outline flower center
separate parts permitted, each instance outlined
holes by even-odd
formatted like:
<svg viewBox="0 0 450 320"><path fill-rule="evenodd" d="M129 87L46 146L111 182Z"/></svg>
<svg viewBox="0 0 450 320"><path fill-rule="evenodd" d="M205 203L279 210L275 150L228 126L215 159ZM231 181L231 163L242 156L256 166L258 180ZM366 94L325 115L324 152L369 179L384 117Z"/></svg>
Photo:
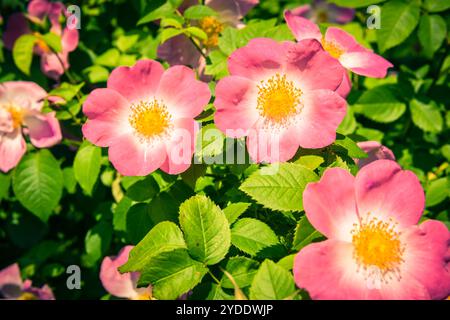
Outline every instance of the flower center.
<svg viewBox="0 0 450 320"><path fill-rule="evenodd" d="M38 300L38 299L34 294L27 292L25 292L21 294L17 299L18 300Z"/></svg>
<svg viewBox="0 0 450 320"><path fill-rule="evenodd" d="M152 300L152 295L150 293L146 292L144 293L139 295L133 300Z"/></svg>
<svg viewBox="0 0 450 320"><path fill-rule="evenodd" d="M207 37L207 39L203 41L204 45L209 48L214 47L218 45L219 38L219 34L223 31L224 25L215 18L213 17L205 17L199 21L199 27L206 33Z"/></svg>
<svg viewBox="0 0 450 320"><path fill-rule="evenodd" d="M344 53L344 49L334 41L327 41L323 38L321 42L324 49L326 51L333 57L337 59L339 59L342 54Z"/></svg>
<svg viewBox="0 0 450 320"><path fill-rule="evenodd" d="M7 107L6 105L6 110L8 111L11 117L12 121L13 128L16 129L20 127L22 125L23 121L24 113L23 115L23 110L20 108L12 105L8 105Z"/></svg>
<svg viewBox="0 0 450 320"><path fill-rule="evenodd" d="M282 75L276 74L276 75L267 80L263 81L258 86L257 108L262 116L267 120L273 124L281 125L300 112L302 108L300 98L302 94L301 90L295 87L294 83L286 78L286 75Z"/></svg>
<svg viewBox="0 0 450 320"><path fill-rule="evenodd" d="M395 224L381 221L375 218L371 219L367 218L367 220L358 224L352 232L352 241L354 248L354 254L357 261L361 265L366 269L373 267L377 268L382 277L389 272L395 272L399 270L399 266L403 261L402 256L404 251L404 247L399 239L400 233L395 231Z"/></svg>
<svg viewBox="0 0 450 320"><path fill-rule="evenodd" d="M129 123L134 129L136 133L142 141L148 141L152 139L163 135L171 125L171 118L166 107L162 102L155 99L152 101L140 101L136 104L132 104L131 109L132 111L129 117Z"/></svg>

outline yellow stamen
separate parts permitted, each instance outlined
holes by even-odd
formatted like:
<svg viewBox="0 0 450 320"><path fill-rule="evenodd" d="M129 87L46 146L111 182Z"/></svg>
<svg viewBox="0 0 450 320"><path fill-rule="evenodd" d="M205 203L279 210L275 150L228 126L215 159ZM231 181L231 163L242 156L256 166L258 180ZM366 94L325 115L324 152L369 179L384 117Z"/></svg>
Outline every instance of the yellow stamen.
<svg viewBox="0 0 450 320"><path fill-rule="evenodd" d="M129 117L129 122L134 129L136 133L142 141L148 141L152 139L163 135L171 125L170 121L171 119L166 107L162 102L155 99L152 101L141 101L138 103L131 106L132 111Z"/></svg>
<svg viewBox="0 0 450 320"><path fill-rule="evenodd" d="M22 125L23 121L24 113L22 109L16 106L12 105L8 105L7 107L6 105L6 110L8 111L11 117L13 125L13 128L16 129L20 127Z"/></svg>
<svg viewBox="0 0 450 320"><path fill-rule="evenodd" d="M326 51L333 57L337 59L339 59L342 54L343 54L345 50L339 45L334 41L327 41L323 38L321 42L324 49Z"/></svg>
<svg viewBox="0 0 450 320"><path fill-rule="evenodd" d="M199 21L199 26L207 35L207 39L203 41L203 44L208 48L215 47L218 45L219 37L220 33L223 31L224 25L215 18L213 17L205 17Z"/></svg>
<svg viewBox="0 0 450 320"><path fill-rule="evenodd" d="M371 219L368 217L365 221L361 221L352 232L352 241L354 249L354 255L359 265L366 270L375 266L382 278L390 272L398 273L399 267L403 260L402 258L404 249L400 240L400 233L395 230L395 225L392 221L386 222L381 221L376 218Z"/></svg>
<svg viewBox="0 0 450 320"><path fill-rule="evenodd" d="M34 294L27 292L25 292L21 294L22 295L18 297L17 300L38 300L38 299Z"/></svg>
<svg viewBox="0 0 450 320"><path fill-rule="evenodd" d="M258 90L257 104L257 108L262 116L269 122L276 125L281 125L286 124L286 122L301 111L302 107L300 99L302 92L301 90L295 87L294 83L286 78L286 75L281 75L277 74L266 81L261 81L261 84L257 86Z"/></svg>
<svg viewBox="0 0 450 320"><path fill-rule="evenodd" d="M135 300L153 300L153 298L151 294L151 293L146 292L142 294L141 294L134 299Z"/></svg>

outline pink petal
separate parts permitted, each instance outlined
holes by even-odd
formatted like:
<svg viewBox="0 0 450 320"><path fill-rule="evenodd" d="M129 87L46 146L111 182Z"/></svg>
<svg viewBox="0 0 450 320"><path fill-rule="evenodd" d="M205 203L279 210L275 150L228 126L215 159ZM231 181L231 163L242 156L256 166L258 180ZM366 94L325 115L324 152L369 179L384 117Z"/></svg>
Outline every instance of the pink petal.
<svg viewBox="0 0 450 320"><path fill-rule="evenodd" d="M171 114L177 117L183 118L188 117L193 118L200 114L208 103L211 96L209 88L207 84L196 79L195 72L190 68L183 66L174 66L166 70L162 76L157 91L156 96L162 99L164 103L168 108Z"/></svg>
<svg viewBox="0 0 450 320"><path fill-rule="evenodd" d="M292 130L286 129L279 129L280 131L262 128L261 126L262 118L249 133L247 139L247 149L251 159L258 164L263 162L268 163L284 162L290 160L296 153L298 149L298 144Z"/></svg>
<svg viewBox="0 0 450 320"><path fill-rule="evenodd" d="M351 51L362 51L367 50L357 42L355 38L350 34L343 30L339 28L333 27L329 27L325 34L325 41L333 43L337 45L346 52Z"/></svg>
<svg viewBox="0 0 450 320"><path fill-rule="evenodd" d="M157 51L159 59L166 61L172 66L175 65L187 65L193 68L197 68L199 65L202 57L201 55L189 39L184 35L179 35L168 40L159 46Z"/></svg>
<svg viewBox="0 0 450 320"><path fill-rule="evenodd" d="M405 243L404 266L401 271L401 275L406 275L416 280L426 288L427 293L431 299L444 299L450 295L450 233L446 226L441 222L433 220L428 220L417 226L413 226L404 231L401 237L402 242ZM416 294L413 295L406 298L412 299L416 298ZM386 294L392 294L389 290ZM404 292L404 289L399 292Z"/></svg>
<svg viewBox="0 0 450 320"><path fill-rule="evenodd" d="M195 144L199 128L198 123L192 119L179 119L174 122L174 131L171 135L171 140L165 143L167 156L165 161L160 168L165 172L171 174L178 174L184 172L190 167L195 149Z"/></svg>
<svg viewBox="0 0 450 320"><path fill-rule="evenodd" d="M122 265L128 260L129 253L134 246L126 246L122 248L117 257L105 257L102 262L100 272L100 279L104 288L112 295L117 297L130 299L135 298L137 294L135 285L132 280L132 274L130 273L121 274L117 269Z"/></svg>
<svg viewBox="0 0 450 320"><path fill-rule="evenodd" d="M26 151L26 144L19 129L17 129L12 132L0 135L0 171L7 172L16 166L24 155Z"/></svg>
<svg viewBox="0 0 450 320"><path fill-rule="evenodd" d="M48 14L51 9L52 5L50 1L44 0L32 0L28 5L27 11L30 16L36 18L40 20L43 20Z"/></svg>
<svg viewBox="0 0 450 320"><path fill-rule="evenodd" d="M164 71L164 69L160 63L153 60L146 59L138 61L133 67L120 66L112 71L107 82L107 88L115 90L131 102L142 100L153 100L155 94L159 84L160 79Z"/></svg>
<svg viewBox="0 0 450 320"><path fill-rule="evenodd" d="M62 43L63 51L67 52L71 52L75 50L77 48L79 40L79 34L77 29L73 29L65 28L61 38Z"/></svg>
<svg viewBox="0 0 450 320"><path fill-rule="evenodd" d="M41 56L41 70L46 76L55 80L59 79L69 67L68 58L68 52L61 52L57 54L50 52L48 53L43 53Z"/></svg>
<svg viewBox="0 0 450 320"><path fill-rule="evenodd" d="M228 60L228 68L231 75L242 76L257 81L259 81L271 76L277 72L282 73L285 62L286 53L288 48L285 44L266 38L254 38L245 46L234 51L230 56Z"/></svg>
<svg viewBox="0 0 450 320"><path fill-rule="evenodd" d="M44 114L37 113L33 114L30 114L25 117L24 122L27 127L29 136L31 141L33 145L39 148L44 148L53 146L61 141L62 137L59 121L55 118L55 112Z"/></svg>
<svg viewBox="0 0 450 320"><path fill-rule="evenodd" d="M256 109L257 90L255 82L242 77L234 76L229 76L220 80L217 85L215 90L216 96L214 103L216 110L214 120L217 127L228 136L237 138L247 135L249 131L260 117Z"/></svg>
<svg viewBox="0 0 450 320"><path fill-rule="evenodd" d="M289 13L294 16L298 16L302 17L307 18L311 17L312 10L311 5L307 4L300 6L291 10L289 10Z"/></svg>
<svg viewBox="0 0 450 320"><path fill-rule="evenodd" d="M346 170L339 168L328 168L325 172L319 182L309 183L306 188L303 194L303 203L306 215L308 219L314 227L328 238L331 238L350 242L352 238L351 231L354 227L353 224L358 222L358 218L356 204L354 188L355 178Z"/></svg>
<svg viewBox="0 0 450 320"><path fill-rule="evenodd" d="M344 76L345 70L337 60L333 58L322 49L322 45L317 41L313 39L306 40L303 40L292 46L289 51L287 57L286 73L292 76L295 76L296 80L300 85L302 90L306 91L318 89L323 89L336 90L340 85Z"/></svg>
<svg viewBox="0 0 450 320"><path fill-rule="evenodd" d="M301 250L295 257L293 271L295 281L298 287L306 289L312 299L339 300L350 299L354 300L369 299L380 299L379 291L369 288L362 272L358 272L358 267L353 258L353 247L351 243L334 240L328 240L321 242L311 244Z"/></svg>
<svg viewBox="0 0 450 320"><path fill-rule="evenodd" d="M339 59L339 60L343 66L358 74L370 77L379 78L384 78L387 73L387 69L393 67L393 66L390 62L378 55L370 51L366 50L367 51L350 52L343 54Z"/></svg>
<svg viewBox="0 0 450 320"><path fill-rule="evenodd" d="M294 15L290 10L285 10L284 17L286 22L289 28L298 42L305 39L315 39L321 42L322 35L318 26L314 23L307 19Z"/></svg>
<svg viewBox="0 0 450 320"><path fill-rule="evenodd" d="M361 216L370 214L383 220L393 218L398 223L400 228L404 228L417 223L422 215L425 203L425 198L423 189L418 179L414 173L410 171L404 170L394 161L388 160L377 160L363 167L359 172L355 181L355 191L359 213Z"/></svg>
<svg viewBox="0 0 450 320"><path fill-rule="evenodd" d="M14 132L14 123L10 112L7 110L3 108L0 108L0 134L9 133L11 133L13 130Z"/></svg>
<svg viewBox="0 0 450 320"><path fill-rule="evenodd" d="M259 3L259 0L229 0L225 1L221 0L206 0L205 4L213 9L219 13L220 19L221 21L225 21L229 23L235 27L239 21L241 19L256 5Z"/></svg>
<svg viewBox="0 0 450 320"><path fill-rule="evenodd" d="M303 105L303 109L298 117L298 124L296 128L296 137L299 144L304 148L321 148L330 145L335 141L337 128L345 116L346 112L346 101L335 92L328 90L316 90L303 94L301 98Z"/></svg>
<svg viewBox="0 0 450 320"><path fill-rule="evenodd" d="M395 160L395 157L392 151L388 148L376 141L365 141L363 142L359 142L358 145L362 150L368 154L368 157L363 159L354 159L359 168L361 168L366 165L374 161L381 159Z"/></svg>
<svg viewBox="0 0 450 320"><path fill-rule="evenodd" d="M15 41L22 35L31 33L31 30L29 28L28 23L25 17L22 13L13 13L9 18L7 23L5 32L3 34L3 41L6 48L12 51Z"/></svg>
<svg viewBox="0 0 450 320"><path fill-rule="evenodd" d="M337 93L342 97L345 99L351 91L352 85L351 81L347 72L344 72L344 75L341 83L337 89L336 88L336 93Z"/></svg>
<svg viewBox="0 0 450 320"><path fill-rule="evenodd" d="M23 284L20 271L19 265L16 263L14 263L5 268L1 270L0 271L0 290L6 285L14 285L19 287L22 288Z"/></svg>
<svg viewBox="0 0 450 320"><path fill-rule="evenodd" d="M112 140L109 149L109 159L118 172L125 176L145 176L160 168L166 158L166 152L164 143L155 140L153 143L141 142L137 137L132 134L125 134Z"/></svg>
<svg viewBox="0 0 450 320"><path fill-rule="evenodd" d="M130 106L129 102L118 93L116 91L106 88L96 89L89 94L83 105L83 112L88 117L88 121L82 126L83 135L92 143L98 146L105 147L114 143L115 139L127 133L131 133L132 129L128 121Z"/></svg>
<svg viewBox="0 0 450 320"><path fill-rule="evenodd" d="M32 110L40 111L42 109L44 100L47 95L46 91L34 82L20 81L12 81L8 82L0 83L0 104L5 103L11 103L21 108Z"/></svg>

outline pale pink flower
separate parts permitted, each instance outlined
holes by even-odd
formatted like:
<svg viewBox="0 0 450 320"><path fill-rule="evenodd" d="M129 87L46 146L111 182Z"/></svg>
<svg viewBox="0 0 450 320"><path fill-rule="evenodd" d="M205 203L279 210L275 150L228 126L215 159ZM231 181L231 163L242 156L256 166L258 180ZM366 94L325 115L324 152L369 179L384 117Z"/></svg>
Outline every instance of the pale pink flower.
<svg viewBox="0 0 450 320"><path fill-rule="evenodd" d="M353 20L355 14L355 10L351 8L347 8L338 6L332 3L328 3L324 0L313 0L311 4L306 4L291 10L291 13L296 16L300 16L309 19L315 23L322 23L326 22L331 23L345 24Z"/></svg>
<svg viewBox="0 0 450 320"><path fill-rule="evenodd" d="M445 299L450 293L450 233L445 225L439 221L429 220L417 225L422 215L425 204L425 196L418 178L410 171L403 170L394 160L377 160L363 167L355 177L345 170L340 168L327 169L319 182L308 184L303 194L303 202L306 215L311 224L328 239L324 241L311 244L302 249L296 256L293 271L295 280L298 286L307 290L312 299Z"/></svg>
<svg viewBox="0 0 450 320"><path fill-rule="evenodd" d="M306 40L298 42L279 42L265 38L257 38L251 40L248 44L232 53L228 61L228 68L231 75L220 80L216 87L216 98L214 104L217 110L215 114L215 122L218 128L230 137L240 137L247 136L247 148L251 158L257 162L283 162L292 158L299 147L308 148L321 148L335 142L336 130L346 113L346 101L334 91L340 84L345 71L339 63L325 52L317 40Z"/></svg>
<svg viewBox="0 0 450 320"><path fill-rule="evenodd" d="M6 172L15 167L18 163L26 151L26 143L22 134L28 135L32 144L39 148L51 147L61 141L62 137L59 123L55 116L55 112L45 113L41 112L47 94L45 90L35 83L31 82L17 81L0 83L0 170Z"/></svg>
<svg viewBox="0 0 450 320"><path fill-rule="evenodd" d="M377 141L366 141L357 143L358 147L368 154L368 157L363 159L354 159L359 168L361 168L366 165L374 161L382 159L395 160L395 156L391 150Z"/></svg>
<svg viewBox="0 0 450 320"><path fill-rule="evenodd" d="M181 173L189 168L194 151L198 125L194 118L201 113L209 101L210 93L208 85L196 79L194 71L184 66L175 66L165 70L160 63L152 60L140 60L132 67L117 67L111 74L107 82L107 88L96 89L90 93L83 106L83 112L88 118L82 129L85 137L96 146L109 147L109 159L117 170L124 175L145 176L159 168L168 173L173 174Z"/></svg>
<svg viewBox="0 0 450 320"><path fill-rule="evenodd" d="M17 263L11 265L0 271L0 299L21 300L55 300L52 290L47 284L40 288L32 287L32 282L29 280L22 281L19 267Z"/></svg>
<svg viewBox="0 0 450 320"><path fill-rule="evenodd" d="M16 40L21 36L25 34L33 34L38 38L33 52L41 57L41 70L47 76L53 79L58 80L65 70L69 68L68 56L70 52L74 51L78 45L79 37L77 29L62 28L59 20L61 16L66 14L65 6L60 2L51 2L47 0L32 0L28 6L28 14L18 13L12 14L8 20L6 29L3 35L3 39L6 47L11 50ZM51 24L50 32L51 32L61 37L61 41L62 51L56 55L49 47L42 38L41 34L37 32L33 32L30 28L28 20L35 24L42 24L45 18L48 18Z"/></svg>
<svg viewBox="0 0 450 320"><path fill-rule="evenodd" d="M105 257L102 262L100 273L100 279L103 286L107 292L116 297L134 300L148 300L152 299L152 290L151 286L144 288L137 288L137 282L140 275L138 272L134 272L121 274L118 270L120 266L126 263L129 257L129 253L133 248L134 246L129 245L122 248L117 256L113 257Z"/></svg>

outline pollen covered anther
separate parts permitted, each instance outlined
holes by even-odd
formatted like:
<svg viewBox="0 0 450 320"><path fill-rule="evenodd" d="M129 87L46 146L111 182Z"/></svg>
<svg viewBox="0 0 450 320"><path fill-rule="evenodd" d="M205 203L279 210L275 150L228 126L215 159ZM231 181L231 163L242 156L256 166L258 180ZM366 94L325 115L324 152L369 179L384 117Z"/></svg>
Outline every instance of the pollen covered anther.
<svg viewBox="0 0 450 320"><path fill-rule="evenodd" d="M166 133L171 125L171 117L165 105L160 101L155 99L151 101L139 101L138 103L131 106L132 111L129 117L129 122L137 134L141 141L148 141L161 136Z"/></svg>
<svg viewBox="0 0 450 320"><path fill-rule="evenodd" d="M258 86L257 108L262 116L269 122L276 125L283 125L291 118L296 115L301 111L302 107L300 99L302 92L301 90L295 87L294 82L287 79L285 75L277 74L267 80L261 82Z"/></svg>
<svg viewBox="0 0 450 320"><path fill-rule="evenodd" d="M326 51L334 58L339 59L342 54L344 53L344 49L340 46L334 41L327 41L324 39L322 39L322 45L325 51Z"/></svg>
<svg viewBox="0 0 450 320"><path fill-rule="evenodd" d="M224 27L223 24L214 17L205 17L199 21L199 27L206 33L207 37L203 42L204 45L209 48L214 47L218 45L219 37L220 33L222 32Z"/></svg>

